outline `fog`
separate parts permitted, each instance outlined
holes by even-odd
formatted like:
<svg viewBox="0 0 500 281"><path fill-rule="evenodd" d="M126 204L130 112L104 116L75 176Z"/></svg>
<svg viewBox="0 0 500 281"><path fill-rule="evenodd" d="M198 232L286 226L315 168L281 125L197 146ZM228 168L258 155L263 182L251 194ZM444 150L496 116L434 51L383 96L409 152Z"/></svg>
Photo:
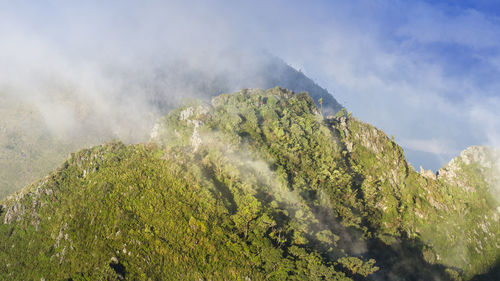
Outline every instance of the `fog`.
<svg viewBox="0 0 500 281"><path fill-rule="evenodd" d="M489 7L397 1L355 1L348 4L338 1L310 1L306 3L285 1L240 1L233 3L222 1L87 1L83 2L51 1L1 1L0 6L0 96L6 103L16 101L35 113L37 122L32 126L44 128L58 142L74 144L71 149L95 144L117 137L128 143L146 141L156 119L187 98L201 98L246 87L267 87L292 85L293 79L281 76L288 64L329 90L336 99L361 119L382 129L404 147L406 154L413 165L435 170L470 145L485 145L498 146L500 142L499 89L500 59L499 20ZM17 128L14 124L24 116L3 112L1 125L7 136ZM38 137L24 139L27 148L37 144ZM308 89L305 84L296 86L298 90ZM22 134L29 135L30 131L25 128Z"/></svg>

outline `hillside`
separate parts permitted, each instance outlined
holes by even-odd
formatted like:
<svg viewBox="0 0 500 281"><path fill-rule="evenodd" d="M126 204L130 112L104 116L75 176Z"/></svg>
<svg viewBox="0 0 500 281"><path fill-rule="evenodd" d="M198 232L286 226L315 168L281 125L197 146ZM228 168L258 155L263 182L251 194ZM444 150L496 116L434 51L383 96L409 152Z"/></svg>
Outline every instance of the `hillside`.
<svg viewBox="0 0 500 281"><path fill-rule="evenodd" d="M466 150L444 167L435 175L430 171L421 170L419 174L406 162L402 149L381 131L354 118L347 118L342 116L330 120L339 131L354 166L358 165L359 173L363 176L361 189L366 199L365 203L366 207L373 209L379 219L375 224L380 235L403 236L420 240L425 244L423 254L425 260L434 264L442 264L463 270L465 278L470 278L475 274L486 272L498 259L500 252L500 236L498 190L500 183L498 178L500 153L494 149L483 147L473 147Z"/></svg>
<svg viewBox="0 0 500 281"><path fill-rule="evenodd" d="M0 279L11 280L180 280L440 280L497 280L500 232L496 196L498 182L495 159L487 148L479 148L485 153L465 153L435 176L426 172L419 174L406 162L402 149L381 131L341 111L335 116L325 118L306 93L297 94L279 87L268 90L246 90L213 98L210 102L193 102L180 107L158 121L151 132L151 141L147 144L128 145L112 142L75 153L50 175L2 201L0 216L0 263L7 265L0 269Z"/></svg>

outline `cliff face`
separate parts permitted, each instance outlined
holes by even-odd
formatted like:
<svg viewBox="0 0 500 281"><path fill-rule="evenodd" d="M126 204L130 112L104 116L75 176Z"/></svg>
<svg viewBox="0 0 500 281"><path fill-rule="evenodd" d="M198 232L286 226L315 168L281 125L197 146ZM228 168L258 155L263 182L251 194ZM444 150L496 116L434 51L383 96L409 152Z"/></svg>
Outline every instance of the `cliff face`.
<svg viewBox="0 0 500 281"><path fill-rule="evenodd" d="M111 143L74 153L62 166L45 178L3 201L0 215L0 261L7 265L0 273L2 279L139 279L204 279L389 280L452 280L469 279L480 273L487 274L499 255L500 235L496 201L492 201L490 182L496 183L497 178L490 178L491 165L479 165L484 172L466 174L477 176L462 178L463 171L451 168L461 181L451 181L441 173L437 177L424 177L406 163L402 148L375 127L360 121L343 112L325 119L307 93L297 94L285 89L275 88L268 90L246 90L213 98L210 102L195 102L182 106L159 120L151 131L151 143L127 146L120 143ZM489 157L486 151L482 154L466 153L466 168ZM469 184L476 191L472 192L456 182Z"/></svg>

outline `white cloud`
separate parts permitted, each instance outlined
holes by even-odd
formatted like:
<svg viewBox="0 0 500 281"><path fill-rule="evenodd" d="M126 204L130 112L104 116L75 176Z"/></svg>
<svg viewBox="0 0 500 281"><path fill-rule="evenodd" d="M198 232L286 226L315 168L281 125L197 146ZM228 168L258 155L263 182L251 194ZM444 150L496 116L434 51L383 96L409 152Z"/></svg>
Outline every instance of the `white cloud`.
<svg viewBox="0 0 500 281"><path fill-rule="evenodd" d="M26 98L31 100L36 92L40 100L44 98L47 81L69 81L66 86L73 89L79 98L90 101L98 112L109 112L109 127L122 127L128 123L143 126L135 114L126 114L131 120L120 120L132 105L142 107L145 114L149 111L140 98L143 86L154 80L154 68L183 59L189 69L199 70L200 75L215 76L219 73L235 73L244 69L254 69L259 59L253 50L265 49L297 67L329 90L356 115L402 140L417 140L404 144L409 148L435 153L443 151L453 152L474 144L498 145L500 83L491 78L499 74L500 24L498 19L471 9L457 8L445 11L446 6L437 6L421 2L391 1L361 1L357 2L323 1L296 2L282 1L240 1L236 3L193 1L148 1L138 4L131 1L89 1L77 4L55 1L35 5L26 0L20 4L0 4L0 34L3 43L0 47L0 84L4 87L15 85L27 93ZM196 91L183 84L164 85L174 99ZM135 92L117 108L113 104L123 92ZM128 75L120 75L124 68ZM131 76L138 79L122 79ZM238 77L239 82L247 77Z"/></svg>
<svg viewBox="0 0 500 281"><path fill-rule="evenodd" d="M398 35L410 38L423 43L435 43L440 42L458 44L475 48L498 47L500 43L497 38L500 38L500 31L498 28L499 19L482 13L473 9L464 9L452 8L449 10L445 10L425 4L414 4L408 11L408 22L398 29Z"/></svg>
<svg viewBox="0 0 500 281"><path fill-rule="evenodd" d="M435 154L442 160L444 154L450 159L454 153L471 145L499 145L498 137L500 114L498 103L500 87L494 78L499 72L490 59L500 52L499 20L472 10L455 10L452 15L440 7L427 4L407 4L400 1L394 10L382 4L374 4L370 12L350 8L341 23L321 27L320 42L308 46L315 51L304 56L302 64L329 89L335 89L335 96L364 121L370 122L403 140L414 140L402 143L407 148ZM387 15L388 21L379 20L380 14ZM361 16L365 17L360 25L355 19ZM301 57L298 53L288 50L292 56ZM437 169L440 164L436 162L432 168ZM349 26L343 30L337 26ZM410 19L401 19L402 15Z"/></svg>
<svg viewBox="0 0 500 281"><path fill-rule="evenodd" d="M460 151L453 149L451 144L446 141L435 139L401 139L400 141L402 145L408 148L413 150L446 156L455 155Z"/></svg>

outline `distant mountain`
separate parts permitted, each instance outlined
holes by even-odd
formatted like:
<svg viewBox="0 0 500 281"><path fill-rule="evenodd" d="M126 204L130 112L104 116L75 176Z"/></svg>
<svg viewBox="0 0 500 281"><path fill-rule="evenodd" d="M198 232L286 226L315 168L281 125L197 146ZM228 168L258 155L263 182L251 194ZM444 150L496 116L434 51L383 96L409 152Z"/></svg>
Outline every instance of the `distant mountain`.
<svg viewBox="0 0 500 281"><path fill-rule="evenodd" d="M325 114L333 114L342 108L329 93L303 74L290 66L280 59L266 54L253 55L227 56L223 68L207 67L184 60L149 62L143 65L119 66L112 66L102 75L109 79L101 93L95 94L91 85L82 89L61 77L57 77L47 85L35 87L32 93L18 93L11 88L0 89L1 100L0 109L0 198L5 196L42 177L64 160L70 152L114 139L120 139L127 143L146 141L150 130L157 118L182 104L186 98L196 98L209 101L211 97L243 88L271 88L277 86L286 87L296 91L308 91L317 103L321 97L323 103L322 107Z"/></svg>
<svg viewBox="0 0 500 281"><path fill-rule="evenodd" d="M125 145L119 142L113 142L76 152L50 175L1 201L0 248L0 278L6 280L332 280L497 280L500 232L495 172L498 164L488 148L471 148L436 175L425 171L417 173L407 163L401 147L375 127L357 120L343 110L325 119L314 102L306 93L296 94L289 90L274 88L269 90L245 90L212 98L210 102L196 101L181 106L159 120L154 127L148 144Z"/></svg>
<svg viewBox="0 0 500 281"><path fill-rule="evenodd" d="M208 101L212 97L220 94L234 92L244 88L253 88L268 89L276 86L289 89L296 92L308 92L316 103L321 99L324 115L334 114L339 111L342 107L328 91L318 85L303 73L290 66L280 58L267 54L252 55L237 57L230 56L227 60L231 63L225 62L231 66L216 69L206 69L182 60L178 60L164 64L159 64L149 70L151 75L145 75L145 81L137 83L147 85L152 90L146 93L150 102L163 112L168 112L173 108L177 107L179 103L172 103L172 99L180 100L187 97L193 97Z"/></svg>

